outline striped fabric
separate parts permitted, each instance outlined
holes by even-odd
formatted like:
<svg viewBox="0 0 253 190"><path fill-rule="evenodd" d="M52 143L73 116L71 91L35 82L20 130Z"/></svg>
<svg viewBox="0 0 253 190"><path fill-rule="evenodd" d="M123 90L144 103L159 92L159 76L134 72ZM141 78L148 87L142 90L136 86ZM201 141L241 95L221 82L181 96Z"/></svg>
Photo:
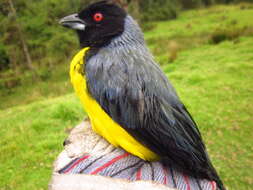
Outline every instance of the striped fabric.
<svg viewBox="0 0 253 190"><path fill-rule="evenodd" d="M103 155L97 156L86 154L79 158L73 160L57 173L64 174L85 174L106 176L114 178L127 179L131 181L141 180L154 181L158 183L163 184L169 187L178 189L179 190L196 190L200 189L205 190L216 190L216 183L205 180L197 180L191 177L183 175L172 168L165 168L161 163L157 162L147 162L142 160L137 157L133 156L121 149L115 148L109 153Z"/></svg>

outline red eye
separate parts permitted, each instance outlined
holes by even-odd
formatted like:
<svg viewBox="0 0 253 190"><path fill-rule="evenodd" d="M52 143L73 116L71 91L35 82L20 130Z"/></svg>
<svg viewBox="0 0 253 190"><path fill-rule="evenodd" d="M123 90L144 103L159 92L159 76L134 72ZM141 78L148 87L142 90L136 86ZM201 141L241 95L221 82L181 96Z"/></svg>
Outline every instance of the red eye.
<svg viewBox="0 0 253 190"><path fill-rule="evenodd" d="M99 22L103 20L103 14L99 13L95 13L97 14L94 14L93 19L97 22Z"/></svg>

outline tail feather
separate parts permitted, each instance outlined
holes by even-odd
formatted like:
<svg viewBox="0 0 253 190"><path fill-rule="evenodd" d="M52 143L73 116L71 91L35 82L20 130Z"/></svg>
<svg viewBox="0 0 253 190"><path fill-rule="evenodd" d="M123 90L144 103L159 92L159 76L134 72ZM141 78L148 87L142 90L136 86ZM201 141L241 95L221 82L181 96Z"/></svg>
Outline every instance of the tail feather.
<svg viewBox="0 0 253 190"><path fill-rule="evenodd" d="M177 162L174 161L167 157L163 157L165 158L162 158L162 162L165 167L168 167L173 166L173 168L180 172L184 173L186 175L193 177L197 179L205 179L211 181L215 181L219 190L226 190L224 186L222 181L217 173L217 172L209 160L207 162L204 167L202 166L194 165L188 166L187 163L182 160L177 160ZM200 190L202 190L201 188L200 186Z"/></svg>

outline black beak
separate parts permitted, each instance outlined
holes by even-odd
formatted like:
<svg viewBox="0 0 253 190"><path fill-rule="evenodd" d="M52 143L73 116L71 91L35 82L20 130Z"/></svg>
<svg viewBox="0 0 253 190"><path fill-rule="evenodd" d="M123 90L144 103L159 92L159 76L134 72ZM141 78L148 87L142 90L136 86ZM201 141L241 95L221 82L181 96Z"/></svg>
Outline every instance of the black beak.
<svg viewBox="0 0 253 190"><path fill-rule="evenodd" d="M63 18L59 21L59 25L60 24L65 27L70 28L77 30L82 30L84 31L86 26L84 21L78 17L78 14L73 14L68 16L67 16Z"/></svg>

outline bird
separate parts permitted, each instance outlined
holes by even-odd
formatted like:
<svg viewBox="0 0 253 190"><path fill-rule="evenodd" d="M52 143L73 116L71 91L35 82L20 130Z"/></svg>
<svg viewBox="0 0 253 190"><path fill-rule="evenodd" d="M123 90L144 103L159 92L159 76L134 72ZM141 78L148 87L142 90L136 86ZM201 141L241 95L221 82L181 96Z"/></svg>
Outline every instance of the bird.
<svg viewBox="0 0 253 190"><path fill-rule="evenodd" d="M185 106L180 99L174 87L154 59L145 42L143 33L137 22L122 8L114 2L109 0L104 0L90 4L78 13L72 14L61 19L59 22L62 26L73 29L76 31L80 44L80 50L73 58L70 65L70 75L71 81L76 93L79 97L90 120L93 130L104 138L115 147L119 147L140 158L147 161L154 161L159 160L166 166L172 166L180 172L198 179L206 179L211 181L215 181L220 190L224 190L225 188L222 181L210 160L200 132L195 121Z"/></svg>

